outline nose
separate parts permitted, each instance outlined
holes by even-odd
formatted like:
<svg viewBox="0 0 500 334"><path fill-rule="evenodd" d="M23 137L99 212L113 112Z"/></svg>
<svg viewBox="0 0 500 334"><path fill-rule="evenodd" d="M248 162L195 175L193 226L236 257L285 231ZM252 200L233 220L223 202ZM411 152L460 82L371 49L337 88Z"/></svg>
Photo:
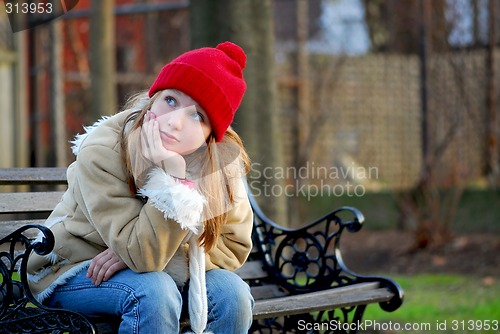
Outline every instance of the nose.
<svg viewBox="0 0 500 334"><path fill-rule="evenodd" d="M185 115L183 111L178 109L178 110L171 111L169 114L168 125L172 128L178 130L182 129L184 121Z"/></svg>

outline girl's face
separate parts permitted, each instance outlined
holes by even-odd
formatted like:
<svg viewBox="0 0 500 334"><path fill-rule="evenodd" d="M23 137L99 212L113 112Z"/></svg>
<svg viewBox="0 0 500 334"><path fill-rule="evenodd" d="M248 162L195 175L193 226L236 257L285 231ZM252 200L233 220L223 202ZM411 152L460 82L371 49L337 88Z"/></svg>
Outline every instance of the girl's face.
<svg viewBox="0 0 500 334"><path fill-rule="evenodd" d="M160 92L158 96L153 103L150 110L156 117L159 124L160 137L164 148L171 151L184 155L194 152L205 143L212 130L207 114L194 100L187 95L177 90L171 89L167 89Z"/></svg>

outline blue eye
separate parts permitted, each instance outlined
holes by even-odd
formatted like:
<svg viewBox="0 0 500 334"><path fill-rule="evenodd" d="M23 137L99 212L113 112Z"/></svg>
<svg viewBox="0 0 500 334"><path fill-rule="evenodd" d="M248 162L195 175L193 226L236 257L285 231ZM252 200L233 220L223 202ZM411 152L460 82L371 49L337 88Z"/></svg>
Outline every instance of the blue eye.
<svg viewBox="0 0 500 334"><path fill-rule="evenodd" d="M198 121L204 122L204 118L202 114L198 112L192 113L192 118Z"/></svg>
<svg viewBox="0 0 500 334"><path fill-rule="evenodd" d="M176 99L170 96L166 96L168 97L165 97L165 102L166 100L167 104L173 107L175 107L177 105L177 101L175 100Z"/></svg>

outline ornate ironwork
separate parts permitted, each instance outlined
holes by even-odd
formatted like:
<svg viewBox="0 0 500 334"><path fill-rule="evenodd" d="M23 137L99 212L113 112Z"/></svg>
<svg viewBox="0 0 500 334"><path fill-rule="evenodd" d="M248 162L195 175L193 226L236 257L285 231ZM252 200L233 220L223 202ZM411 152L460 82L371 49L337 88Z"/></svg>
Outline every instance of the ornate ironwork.
<svg viewBox="0 0 500 334"><path fill-rule="evenodd" d="M28 258L32 251L40 255L48 255L54 247L54 236L48 228L40 225L26 225L0 240L0 245L8 245L8 250L0 252L0 273L1 277L0 292L0 319L2 326L0 333L95 333L93 326L84 316L78 313L65 310L46 307L38 302L30 291L27 278L27 266ZM43 236L35 241L31 240L22 233L29 229L38 229Z"/></svg>
<svg viewBox="0 0 500 334"><path fill-rule="evenodd" d="M261 210L253 196L248 195L254 212L254 227L253 240L257 249L256 258L263 259L263 263L270 275L269 283L279 284L290 294L299 294L323 290L333 287L340 287L365 282L378 282L395 294L391 301L379 303L380 307L386 311L393 311L401 306L403 299L403 289L394 281L384 277L366 276L358 274L347 268L342 257L340 249L340 239L344 230L353 233L358 231L363 227L364 217L360 210L350 207L342 207L331 212L303 227L295 229L286 228L278 225L268 218ZM290 332L297 332L297 321L304 318L310 323L316 323L334 320L339 323L351 323L361 321L367 305L359 305L354 307L347 307L304 315L283 317L278 319L268 319L255 321L252 328L252 333L271 333L275 330L285 333ZM346 330L342 329L334 332L354 334L355 330ZM258 285L267 283L258 281L251 284Z"/></svg>
<svg viewBox="0 0 500 334"><path fill-rule="evenodd" d="M251 282L252 286L270 283L277 283L291 294L298 294L322 290L332 287L339 287L365 282L378 282L392 291L395 295L390 301L379 303L382 309L389 311L395 310L402 304L403 292L397 283L387 278L359 275L348 269L342 258L340 250L340 238L343 231L355 232L360 230L365 219L359 210L348 207L343 207L332 212L301 228L295 229L284 228L276 224L263 214L255 199L249 195L254 214L254 230L253 237L257 252L255 256L261 260L269 273L268 282L258 280ZM95 333L96 331L90 321L81 314L61 309L48 308L36 301L29 289L27 279L27 266L28 258L32 251L42 255L49 254L54 246L54 236L50 230L40 225L26 225L0 240L0 245L8 245L8 250L0 252L0 319L2 326L0 333ZM333 320L337 323L354 323L362 320L366 305L356 306L277 318L256 320L252 325L251 333L276 333L303 332L316 333L315 329L308 331L300 331L299 320L303 323L328 323ZM33 242L22 233L29 229L37 229L44 236ZM343 328L334 332L345 333L353 333L357 331Z"/></svg>

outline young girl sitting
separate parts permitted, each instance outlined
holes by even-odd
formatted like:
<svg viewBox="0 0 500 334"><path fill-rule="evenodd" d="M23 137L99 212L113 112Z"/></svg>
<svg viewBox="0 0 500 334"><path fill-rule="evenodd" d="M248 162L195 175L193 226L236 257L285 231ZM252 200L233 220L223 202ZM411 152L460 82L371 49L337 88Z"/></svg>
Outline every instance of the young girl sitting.
<svg viewBox="0 0 500 334"><path fill-rule="evenodd" d="M244 263L251 249L252 212L241 177L248 171L249 162L240 139L230 126L246 89L242 71L245 67L246 56L241 47L226 41L215 48L203 48L186 52L164 66L148 91L132 97L123 111L113 116L104 118L75 139L73 150L77 158L67 170L68 189L46 222L55 236L55 248L49 256L32 255L28 268L31 289L37 299L50 306L70 309L89 315L112 315L121 317L119 333L178 333L183 312L189 316L190 330L196 333L247 333L251 323L253 300L248 287L233 271Z"/></svg>

